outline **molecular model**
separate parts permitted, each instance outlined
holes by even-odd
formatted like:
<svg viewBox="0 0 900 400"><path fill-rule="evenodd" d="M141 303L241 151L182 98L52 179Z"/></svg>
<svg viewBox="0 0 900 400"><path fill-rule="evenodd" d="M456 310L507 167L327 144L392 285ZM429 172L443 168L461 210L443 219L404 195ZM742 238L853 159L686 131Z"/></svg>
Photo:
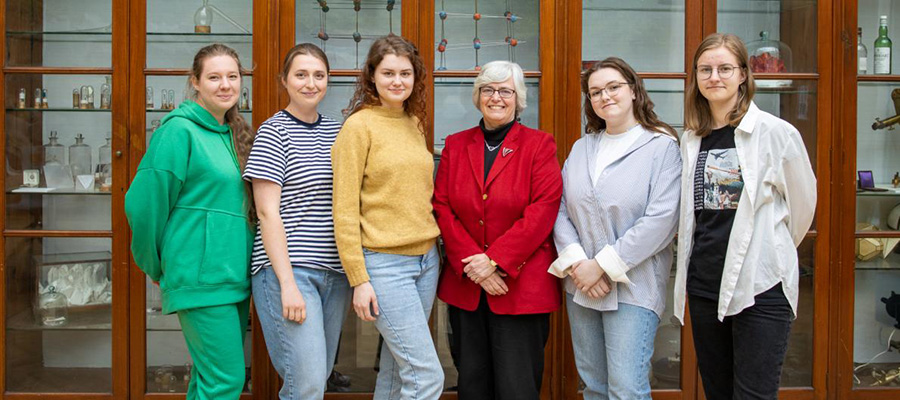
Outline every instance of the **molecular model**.
<svg viewBox="0 0 900 400"><path fill-rule="evenodd" d="M478 12L478 0L474 0L474 14L454 13L449 13L445 11L444 0L441 0L441 10L437 12L440 22L440 40L437 45L437 51L440 53L438 71L446 70L446 51L449 50L468 48L468 44L449 44L445 34L445 23L449 17L455 17L472 18L474 21L474 37L472 43L472 47L475 53L475 61L474 70L480 70L481 66L479 60L479 52L483 47L494 46L507 46L509 61L516 62L515 47L521 42L516 38L515 31L515 23L521 18L513 12L510 0L506 0L506 11L501 15L485 15ZM483 19L505 19L506 23L506 37L501 41L482 41L479 35L479 22Z"/></svg>
<svg viewBox="0 0 900 400"><path fill-rule="evenodd" d="M393 19L392 12L395 6L396 0L387 0L386 5L362 5L362 0L340 1L332 1L332 6L329 6L329 2L325 0L317 0L320 10L320 29L316 36L320 39L323 50L326 48L326 42L330 39L352 39L356 44L356 64L359 65L359 43L364 39L374 39L384 35L363 35L359 30L360 20L359 14L362 9L379 9L384 7L388 14L389 32L393 34ZM355 13L355 29L352 34L329 34L327 30L327 16L333 5L335 9L353 9Z"/></svg>

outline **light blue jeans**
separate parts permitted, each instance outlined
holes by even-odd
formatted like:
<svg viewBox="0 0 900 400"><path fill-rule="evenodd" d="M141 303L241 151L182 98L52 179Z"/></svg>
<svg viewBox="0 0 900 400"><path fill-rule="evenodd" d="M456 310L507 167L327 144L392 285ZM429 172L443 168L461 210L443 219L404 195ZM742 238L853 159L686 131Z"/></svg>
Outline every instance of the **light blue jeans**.
<svg viewBox="0 0 900 400"><path fill-rule="evenodd" d="M619 303L618 310L603 312L583 307L574 302L572 295L567 294L566 299L576 364L580 377L585 382L584 400L607 399L651 399L651 391L649 377L655 335L659 322L658 316L651 310L634 305Z"/></svg>
<svg viewBox="0 0 900 400"><path fill-rule="evenodd" d="M284 382L279 394L280 399L323 399L327 381L333 367L342 326L350 303L350 287L345 275L337 272L300 267L293 269L294 278L306 304L306 320L301 324L284 319L282 314L281 289L277 276L272 268L264 268L252 277L252 294L271 360Z"/></svg>
<svg viewBox="0 0 900 400"><path fill-rule="evenodd" d="M443 389L444 375L434 345L428 324L430 314L434 300L439 276L439 258L436 247L423 256L409 256L379 253L364 248L365 264L379 304L379 313L374 324L384 339L374 395L375 400L395 399L414 400L427 400L438 399Z"/></svg>

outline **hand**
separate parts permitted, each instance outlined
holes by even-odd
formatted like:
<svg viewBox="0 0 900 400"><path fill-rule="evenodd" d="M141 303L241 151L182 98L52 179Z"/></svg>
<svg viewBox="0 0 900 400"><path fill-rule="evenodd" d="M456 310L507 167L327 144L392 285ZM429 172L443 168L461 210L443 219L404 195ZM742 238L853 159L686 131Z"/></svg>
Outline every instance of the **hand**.
<svg viewBox="0 0 900 400"><path fill-rule="evenodd" d="M463 270L474 283L479 284L493 274L498 269L490 264L490 259L486 254L482 253L480 254L473 255L463 259L461 261L466 264Z"/></svg>
<svg viewBox="0 0 900 400"><path fill-rule="evenodd" d="M590 298L594 299L598 299L606 296L611 290L612 284L610 280L608 275L604 275L602 279L594 286L589 289L586 293Z"/></svg>
<svg viewBox="0 0 900 400"><path fill-rule="evenodd" d="M304 299L295 282L291 282L281 286L281 297L283 318L301 324L306 321L306 307Z"/></svg>
<svg viewBox="0 0 900 400"><path fill-rule="evenodd" d="M605 271L600 266L595 259L588 259L584 260L581 260L573 264L569 274L572 277L577 288L586 294L593 287L599 284L605 275ZM610 289L608 283L605 288L607 294Z"/></svg>
<svg viewBox="0 0 900 400"><path fill-rule="evenodd" d="M352 303L354 310L359 318L365 321L375 321L376 317L379 313L379 309L376 294L370 282L366 282L359 285L354 288Z"/></svg>
<svg viewBox="0 0 900 400"><path fill-rule="evenodd" d="M504 281L498 272L494 272L480 283L481 287L490 295L497 296L506 294L508 292L508 288Z"/></svg>

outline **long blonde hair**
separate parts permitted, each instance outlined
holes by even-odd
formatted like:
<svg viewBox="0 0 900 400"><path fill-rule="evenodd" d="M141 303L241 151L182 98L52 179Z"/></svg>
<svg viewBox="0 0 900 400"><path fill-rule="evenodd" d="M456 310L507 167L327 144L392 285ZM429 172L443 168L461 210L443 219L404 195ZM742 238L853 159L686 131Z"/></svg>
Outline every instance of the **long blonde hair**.
<svg viewBox="0 0 900 400"><path fill-rule="evenodd" d="M738 89L738 100L733 108L728 114L728 125L737 126L748 110L755 92L755 83L752 73L748 67L749 63L748 52L745 45L741 39L733 34L713 33L703 40L695 53L688 86L686 91L684 113L685 121L685 128L694 132L697 136L704 137L709 134L714 126L714 119L708 100L699 92L699 83L697 75L697 63L701 55L706 51L723 47L735 56L738 62L738 67L745 75L746 79L740 85Z"/></svg>

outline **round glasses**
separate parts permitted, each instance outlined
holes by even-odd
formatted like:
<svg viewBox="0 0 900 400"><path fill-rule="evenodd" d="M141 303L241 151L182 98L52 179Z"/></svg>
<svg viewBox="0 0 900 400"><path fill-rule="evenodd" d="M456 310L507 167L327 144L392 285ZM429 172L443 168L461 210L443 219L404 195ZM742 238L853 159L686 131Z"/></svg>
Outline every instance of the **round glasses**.
<svg viewBox="0 0 900 400"><path fill-rule="evenodd" d="M480 92L481 96L486 98L493 97L494 93L498 93L501 98L508 99L512 98L516 94L515 90L507 88L494 89L494 88L485 86L487 87L481 87Z"/></svg>
<svg viewBox="0 0 900 400"><path fill-rule="evenodd" d="M720 79L728 79L732 77L737 67L733 66L729 64L723 64L716 67L705 65L701 65L697 67L698 77L702 80L706 80L711 78L714 70L716 70Z"/></svg>
<svg viewBox="0 0 900 400"><path fill-rule="evenodd" d="M623 87L631 84L626 82L612 82L604 88L591 90L588 94L591 100L592 101L596 102L600 100L604 92L606 92L607 96L612 97L616 95L621 89Z"/></svg>

